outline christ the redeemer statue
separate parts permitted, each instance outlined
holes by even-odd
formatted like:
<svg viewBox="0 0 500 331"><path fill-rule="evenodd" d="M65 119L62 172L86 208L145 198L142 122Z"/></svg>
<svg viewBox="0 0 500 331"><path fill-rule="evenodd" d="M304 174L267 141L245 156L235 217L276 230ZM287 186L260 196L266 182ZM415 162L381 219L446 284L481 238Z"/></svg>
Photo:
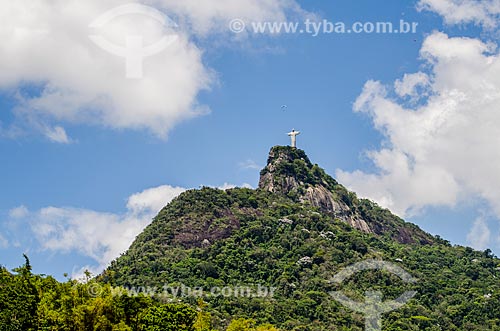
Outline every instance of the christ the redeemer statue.
<svg viewBox="0 0 500 331"><path fill-rule="evenodd" d="M292 137L291 138L291 147L296 147L296 136L300 134L300 131L296 131L293 129L289 134L288 132L288 136Z"/></svg>

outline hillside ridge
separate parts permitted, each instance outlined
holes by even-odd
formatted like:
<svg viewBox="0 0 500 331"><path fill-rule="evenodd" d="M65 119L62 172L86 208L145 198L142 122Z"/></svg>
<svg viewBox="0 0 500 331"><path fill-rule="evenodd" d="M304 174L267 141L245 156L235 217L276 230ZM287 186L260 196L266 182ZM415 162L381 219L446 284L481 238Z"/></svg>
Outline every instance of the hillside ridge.
<svg viewBox="0 0 500 331"><path fill-rule="evenodd" d="M206 187L186 191L170 202L137 237L129 249L116 259L97 279L113 286L164 288L162 287L220 288L226 286L265 286L276 289L272 298L226 297L203 296L218 329L223 329L230 319L237 317L252 318L261 323L271 323L283 330L325 330L337 325L339 330L363 330L363 317L347 310L327 294L340 289L360 302L366 291L382 291L386 299L394 299L407 290L417 291L417 295L400 311L389 313L384 320L390 330L440 330L433 327L438 324L445 330L490 330L479 326L488 325L500 328L500 284L500 261L488 251L478 252L470 248L451 246L449 242L426 233L417 226L407 222L369 200L359 198L310 161L304 151L286 146L275 146L270 150L267 166L262 170L258 189L236 188L224 190ZM387 261L401 266L420 282L408 285L382 272L356 275L340 286L329 282L338 271L355 263L371 259ZM200 298L173 297L169 300L183 301L195 305Z"/></svg>
<svg viewBox="0 0 500 331"><path fill-rule="evenodd" d="M285 146L274 146L270 151L266 167L260 172L259 188L276 194L282 194L302 203L307 203L349 224L360 231L381 235L391 232L391 237L401 243L416 243L429 244L435 242L432 237L415 226L405 222L388 210L384 210L371 201L364 199L358 199L354 193L349 191L330 176L320 167L316 164L312 164L310 160L304 151L293 147ZM374 210L385 213L384 218L373 217Z"/></svg>

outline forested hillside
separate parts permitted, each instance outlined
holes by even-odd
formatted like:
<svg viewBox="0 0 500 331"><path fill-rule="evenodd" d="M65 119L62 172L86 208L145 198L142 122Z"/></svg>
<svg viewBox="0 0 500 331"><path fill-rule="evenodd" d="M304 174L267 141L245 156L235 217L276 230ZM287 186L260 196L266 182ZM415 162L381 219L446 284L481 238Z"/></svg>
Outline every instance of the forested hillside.
<svg viewBox="0 0 500 331"><path fill-rule="evenodd" d="M381 291L385 300L395 299L406 291L416 291L416 295L403 307L383 315L383 330L500 330L500 261L488 250L481 252L470 248L450 245L447 241L429 234L370 201L358 198L309 160L303 151L288 147L273 147L266 167L262 172L258 189L237 188L222 190L207 187L183 193L164 208L124 254L117 259L100 275L94 278L88 275L85 283L69 280L61 284L51 277L32 275L28 258L25 265L11 272L2 268L0 278L0 330L168 330L218 330L239 331L292 330L364 330L364 316L343 306L332 297L331 291L340 291L357 302L364 301L367 291ZM383 261L402 268L417 280L409 284L384 270L367 270L359 272L340 283L332 282L333 277L344 268L365 260Z"/></svg>
<svg viewBox="0 0 500 331"><path fill-rule="evenodd" d="M209 297L204 298L216 321L227 321L236 316L251 318L263 323L271 323L287 330L320 330L332 328L360 331L363 327L363 316L352 312L335 301L328 293L333 290L341 290L361 302L366 289L379 289L388 299L397 297L406 290L416 290L417 294L406 307L386 315L385 326L387 330L410 329L444 330L489 329L500 327L500 283L500 261L492 256L491 251L479 252L463 247L452 247L447 241L430 235L370 201L358 198L329 176L317 165L312 164L304 152L294 148L277 146L272 149L257 190L236 188L224 191L210 188L185 192L163 209L155 219L136 240L128 251L111 265L98 279L115 286L136 287L159 287L169 284L209 289L213 287L259 285L276 288L273 298ZM410 286L383 272L361 272L339 288L329 281L340 269L367 259L383 260L399 265L420 281ZM182 301L194 303L194 298L184 297Z"/></svg>

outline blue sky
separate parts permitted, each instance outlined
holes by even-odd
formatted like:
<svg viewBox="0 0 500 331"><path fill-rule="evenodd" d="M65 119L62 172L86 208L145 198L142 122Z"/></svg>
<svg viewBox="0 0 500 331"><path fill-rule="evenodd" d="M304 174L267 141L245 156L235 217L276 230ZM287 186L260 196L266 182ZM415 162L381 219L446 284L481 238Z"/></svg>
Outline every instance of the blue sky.
<svg viewBox="0 0 500 331"><path fill-rule="evenodd" d="M0 81L0 152L4 157L0 167L0 263L12 269L23 262L22 253L27 252L36 272L50 274L61 279L64 272L77 276L84 267L97 272L122 251L164 203L186 188L257 185L259 169L264 166L270 146L290 143L286 133L293 128L302 131L297 143L313 160L350 188L390 208L430 232L456 243L500 253L497 197L500 193L498 142L500 81L496 79L500 61L496 50L498 11L477 4L462 11L462 3L450 0L396 1L263 1L242 1L239 9L209 0L201 8L170 0L157 0L144 3L177 21L178 45L144 61L145 76L139 83L124 77L124 60L104 52L78 33L74 36L49 25L41 32L33 28L38 20L72 21L75 31L84 31L97 14L128 2L110 1L110 5L92 4L80 8L70 1L61 8L43 8L43 2L36 2L40 15L9 18L0 34L12 36L0 48L0 72L8 72ZM337 22L418 22L416 34L288 34L252 34L251 21L303 22L307 18ZM228 21L241 17L247 24L247 31L237 35L228 30ZM132 22L124 20L108 36L119 33ZM45 42L38 53L31 52L32 42ZM27 7L27 0L9 6ZM469 82L484 88L469 88ZM28 30L28 35L11 33Z"/></svg>

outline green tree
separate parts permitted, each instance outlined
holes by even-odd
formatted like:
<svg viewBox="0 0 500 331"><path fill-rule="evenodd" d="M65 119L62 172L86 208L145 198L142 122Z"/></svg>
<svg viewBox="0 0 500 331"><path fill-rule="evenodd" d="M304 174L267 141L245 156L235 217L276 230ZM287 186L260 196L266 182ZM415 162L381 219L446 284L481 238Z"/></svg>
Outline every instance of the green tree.
<svg viewBox="0 0 500 331"><path fill-rule="evenodd" d="M255 320L251 319L246 319L242 318L231 321L226 331L255 331Z"/></svg>
<svg viewBox="0 0 500 331"><path fill-rule="evenodd" d="M37 329L37 309L39 298L38 291L36 287L36 280L31 271L32 269L28 257L24 255L25 261L24 265L14 270L18 275L13 275L3 268L0 272L0 331L29 331Z"/></svg>
<svg viewBox="0 0 500 331"><path fill-rule="evenodd" d="M188 306L179 304L167 304L159 306L154 306L149 308L141 320L141 331L194 331L194 325L196 317L196 311L192 308Z"/></svg>

